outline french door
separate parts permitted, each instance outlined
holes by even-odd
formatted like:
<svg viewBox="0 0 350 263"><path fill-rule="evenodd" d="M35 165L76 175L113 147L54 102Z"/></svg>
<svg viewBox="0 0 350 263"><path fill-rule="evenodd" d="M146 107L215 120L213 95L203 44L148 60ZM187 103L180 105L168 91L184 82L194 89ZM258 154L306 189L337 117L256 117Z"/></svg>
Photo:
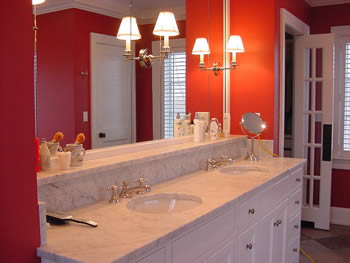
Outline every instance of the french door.
<svg viewBox="0 0 350 263"><path fill-rule="evenodd" d="M304 170L303 185L303 197L302 220L314 222L315 228L328 230L330 222L330 207L331 185L332 160L331 156L332 148L333 106L333 51L334 39L333 34L323 34L319 35L311 35L295 37L295 85L294 108L294 157L307 159L307 163Z"/></svg>

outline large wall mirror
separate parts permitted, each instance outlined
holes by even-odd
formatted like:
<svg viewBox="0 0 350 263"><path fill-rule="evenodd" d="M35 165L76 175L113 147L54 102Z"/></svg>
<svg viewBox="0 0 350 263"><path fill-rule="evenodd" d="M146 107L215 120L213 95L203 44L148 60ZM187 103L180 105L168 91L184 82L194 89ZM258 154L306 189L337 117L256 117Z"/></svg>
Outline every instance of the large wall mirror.
<svg viewBox="0 0 350 263"><path fill-rule="evenodd" d="M198 68L199 58L191 55L195 37L207 37L211 43L212 53L205 58L209 65L216 61L223 62L223 45L214 40L223 38L223 17L224 2L211 0L203 1L193 10L195 1L177 0L107 0L103 1L93 0L47 0L44 4L37 7L37 23L38 29L37 54L36 115L37 137L49 139L58 131L65 133L62 145L73 142L78 133L83 132L87 138L84 144L85 149L97 148L162 138L171 137L166 131L172 128L171 122L178 111L183 115L189 111L193 117L195 112L211 112L211 116L222 120L224 93L223 89L223 76L214 76L213 71L201 72ZM123 55L126 42L115 39L122 17L131 15L137 18L141 39L132 42L132 49L137 56L139 49L147 48L156 55L159 50L159 37L152 34L159 11L172 11L175 15L180 34L170 38L170 45L173 49L174 53L161 63L157 59L152 68L143 68L136 62L127 61ZM176 102L168 101L177 98Z"/></svg>

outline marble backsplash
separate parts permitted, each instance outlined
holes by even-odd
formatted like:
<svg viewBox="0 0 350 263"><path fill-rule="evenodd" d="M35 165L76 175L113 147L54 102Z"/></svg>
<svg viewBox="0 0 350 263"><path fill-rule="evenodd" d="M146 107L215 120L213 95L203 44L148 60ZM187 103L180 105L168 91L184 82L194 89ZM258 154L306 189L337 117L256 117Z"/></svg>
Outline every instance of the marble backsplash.
<svg viewBox="0 0 350 263"><path fill-rule="evenodd" d="M130 186L135 186L134 181L141 177L149 180L148 183L152 185L158 183L180 176L200 170L206 169L206 160L214 156L225 155L235 159L239 159L247 154L247 140L241 136L231 138L203 144L198 144L188 143L189 146L173 152L165 154L160 150L158 154L156 148L152 156L148 153L143 157L142 151L135 155L134 159L128 159L128 161L119 165L113 164L100 165L89 169L82 170L80 175L75 171L73 176L66 174L64 179L54 180L54 177L50 178L44 177L38 180L38 194L39 200L46 203L47 209L61 211L69 210L93 203L102 200L108 200L111 194L107 189L108 186L115 185L121 186L123 181L128 181Z"/></svg>

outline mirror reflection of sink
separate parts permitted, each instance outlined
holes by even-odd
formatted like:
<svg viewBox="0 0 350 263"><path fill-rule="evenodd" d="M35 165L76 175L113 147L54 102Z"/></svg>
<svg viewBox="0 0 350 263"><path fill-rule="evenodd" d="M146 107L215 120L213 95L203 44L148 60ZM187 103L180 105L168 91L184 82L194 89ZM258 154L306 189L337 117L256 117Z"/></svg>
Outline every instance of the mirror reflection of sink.
<svg viewBox="0 0 350 263"><path fill-rule="evenodd" d="M169 213L180 212L194 208L200 205L202 201L199 197L191 195L174 193L164 193L162 194L158 194L139 197L130 200L127 205L127 208L134 211L146 213Z"/></svg>
<svg viewBox="0 0 350 263"><path fill-rule="evenodd" d="M221 174L222 173L229 174L242 174L255 172L264 173L268 173L269 170L265 168L257 166L229 166L231 167L227 167L220 169Z"/></svg>

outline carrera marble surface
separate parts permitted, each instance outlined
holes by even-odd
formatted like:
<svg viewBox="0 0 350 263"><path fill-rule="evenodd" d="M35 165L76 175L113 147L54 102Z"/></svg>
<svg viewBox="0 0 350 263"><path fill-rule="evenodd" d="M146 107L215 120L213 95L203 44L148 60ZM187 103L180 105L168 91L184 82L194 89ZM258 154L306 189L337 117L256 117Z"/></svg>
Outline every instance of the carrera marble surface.
<svg viewBox="0 0 350 263"><path fill-rule="evenodd" d="M199 149L212 149L213 145L220 146L231 143L235 141L238 143L246 140L246 136L238 135L230 135L229 137L216 140L208 140L198 143L191 141L182 143L166 144L158 144L153 148L147 148L141 147L140 151L133 150L130 152L124 151L123 153L108 157L89 160L85 160L82 167L75 167L65 170L53 169L49 171L43 171L38 173L38 186L83 176L106 170L112 170L118 168L145 163L150 161L163 159L167 157L176 156L195 151ZM245 144L242 148L243 152L246 146ZM135 148L134 144L129 147ZM125 148L125 146L120 146L121 148Z"/></svg>
<svg viewBox="0 0 350 263"><path fill-rule="evenodd" d="M128 200L124 199L121 204L111 204L106 201L101 201L94 204L69 211L73 215L80 218L84 218L98 222L99 226L94 228L76 224L72 224L61 226L52 226L47 233L47 245L42 247L38 248L38 255L47 260L63 263L83 262L88 263L125 263L133 262L140 257L179 236L236 206L237 203L247 198L263 188L273 184L285 176L287 171L294 170L302 167L304 160L283 158L267 158L256 165L268 169L270 173L253 172L231 175L222 173L218 170L213 172L199 171L164 182L153 186L152 191L149 195L163 193L182 193L198 196L202 201L201 205L190 210L171 214L148 214L127 210L126 205ZM250 165L248 161L240 161L233 164L239 166Z"/></svg>
<svg viewBox="0 0 350 263"><path fill-rule="evenodd" d="M45 202L48 209L62 211L69 210L100 201L108 199L111 193L106 189L112 185L122 186L123 181L128 181L130 186L136 185L135 180L142 177L147 179L152 185L206 168L206 160L214 156L225 155L235 159L245 156L247 149L246 144L246 140L244 136L233 136L214 141L208 141L200 143L188 142L156 148L138 152L127 153L100 159L86 161L82 167L78 168L72 168L66 172L54 171L39 173L38 180L38 192L39 200Z"/></svg>

